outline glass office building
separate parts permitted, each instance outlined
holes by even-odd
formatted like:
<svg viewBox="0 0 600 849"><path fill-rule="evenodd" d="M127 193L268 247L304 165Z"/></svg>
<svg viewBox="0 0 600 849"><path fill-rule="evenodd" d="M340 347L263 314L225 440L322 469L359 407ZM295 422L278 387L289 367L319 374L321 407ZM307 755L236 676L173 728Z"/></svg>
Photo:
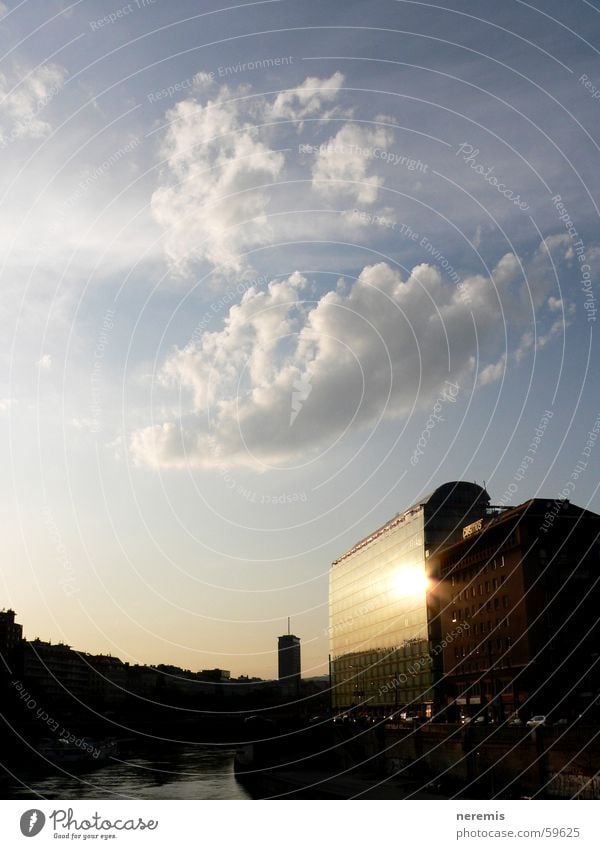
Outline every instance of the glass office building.
<svg viewBox="0 0 600 849"><path fill-rule="evenodd" d="M489 495L479 485L463 482L452 482L443 485L355 545L333 563L330 573L330 642L332 705L336 713L351 709L372 714L383 714L398 710L428 718L437 709L436 686L441 677L441 627L434 587L438 576L432 573L428 558L434 551L461 538L463 526L485 515L489 505Z"/></svg>

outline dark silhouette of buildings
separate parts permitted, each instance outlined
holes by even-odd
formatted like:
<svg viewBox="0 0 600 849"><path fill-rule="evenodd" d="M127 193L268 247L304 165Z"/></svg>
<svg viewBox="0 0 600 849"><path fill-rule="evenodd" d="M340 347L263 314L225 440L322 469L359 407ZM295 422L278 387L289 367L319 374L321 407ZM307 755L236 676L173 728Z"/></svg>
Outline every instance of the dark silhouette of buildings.
<svg viewBox="0 0 600 849"><path fill-rule="evenodd" d="M37 639L30 641L23 641L22 646L21 671L23 679L35 694L54 701L73 696L81 699L89 694L90 668L80 653L63 643L54 644Z"/></svg>
<svg viewBox="0 0 600 849"><path fill-rule="evenodd" d="M15 612L11 609L0 611L0 654L7 666L12 666L15 658L15 654L20 645L22 638L22 625L15 622Z"/></svg>

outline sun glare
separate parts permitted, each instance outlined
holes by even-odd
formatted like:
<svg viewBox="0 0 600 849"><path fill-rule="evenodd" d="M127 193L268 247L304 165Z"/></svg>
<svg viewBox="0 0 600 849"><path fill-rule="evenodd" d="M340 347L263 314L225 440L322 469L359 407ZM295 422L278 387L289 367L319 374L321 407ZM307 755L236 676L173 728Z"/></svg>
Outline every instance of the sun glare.
<svg viewBox="0 0 600 849"><path fill-rule="evenodd" d="M392 590L395 596L400 598L405 597L416 597L421 596L428 590L428 579L422 567L416 566L405 566L399 568L393 573L392 580Z"/></svg>

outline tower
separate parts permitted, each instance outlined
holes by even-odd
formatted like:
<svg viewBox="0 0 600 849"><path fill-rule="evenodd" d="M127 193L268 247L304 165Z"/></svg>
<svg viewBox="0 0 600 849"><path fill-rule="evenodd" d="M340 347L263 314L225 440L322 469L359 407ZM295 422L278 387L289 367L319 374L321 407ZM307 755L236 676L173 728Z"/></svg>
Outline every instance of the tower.
<svg viewBox="0 0 600 849"><path fill-rule="evenodd" d="M299 695L301 675L301 659L300 638L290 633L290 626L288 617L288 633L278 637L278 677L281 684L285 688L289 695Z"/></svg>

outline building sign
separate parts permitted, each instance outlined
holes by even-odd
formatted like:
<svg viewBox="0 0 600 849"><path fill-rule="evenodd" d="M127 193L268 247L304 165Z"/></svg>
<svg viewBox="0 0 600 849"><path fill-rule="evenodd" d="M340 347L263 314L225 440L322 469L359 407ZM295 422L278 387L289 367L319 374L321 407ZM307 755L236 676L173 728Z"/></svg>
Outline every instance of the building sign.
<svg viewBox="0 0 600 849"><path fill-rule="evenodd" d="M463 528L463 540L469 537L482 529L483 519L480 519L475 522L468 525Z"/></svg>

